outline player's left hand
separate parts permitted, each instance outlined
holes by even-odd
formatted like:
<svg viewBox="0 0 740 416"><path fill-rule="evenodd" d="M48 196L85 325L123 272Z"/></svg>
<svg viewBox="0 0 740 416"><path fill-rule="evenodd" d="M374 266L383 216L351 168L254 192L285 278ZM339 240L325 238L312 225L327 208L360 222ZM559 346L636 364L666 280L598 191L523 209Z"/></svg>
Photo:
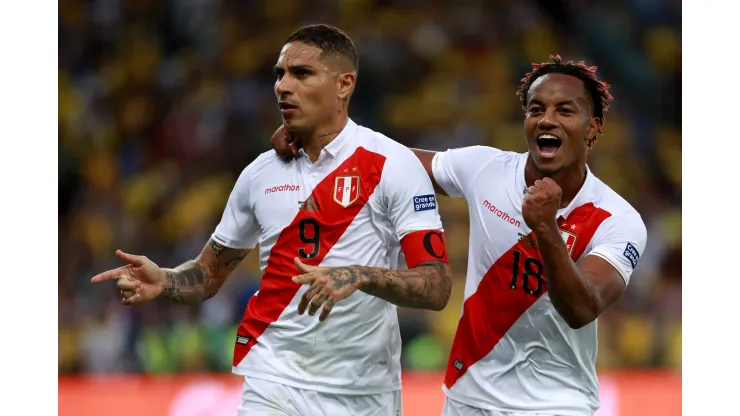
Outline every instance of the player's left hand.
<svg viewBox="0 0 740 416"><path fill-rule="evenodd" d="M299 270L302 274L292 278L294 283L311 285L303 295L298 306L298 313L302 315L310 304L308 312L312 317L320 307L324 306L319 317L319 321L324 321L332 309L335 303L347 298L360 288L361 280L359 271L353 266L331 267L320 267L303 264L297 256L294 261Z"/></svg>
<svg viewBox="0 0 740 416"><path fill-rule="evenodd" d="M535 181L534 185L528 188L528 194L525 196L522 207L522 216L529 228L534 231L538 229L542 226L556 221L557 212L560 206L562 195L562 191L558 184L549 177L545 177L544 179Z"/></svg>

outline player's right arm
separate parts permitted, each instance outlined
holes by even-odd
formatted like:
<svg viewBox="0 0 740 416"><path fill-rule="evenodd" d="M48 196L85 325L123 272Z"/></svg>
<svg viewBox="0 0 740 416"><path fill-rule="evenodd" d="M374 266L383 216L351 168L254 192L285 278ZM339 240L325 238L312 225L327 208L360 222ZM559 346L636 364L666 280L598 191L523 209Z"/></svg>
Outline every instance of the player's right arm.
<svg viewBox="0 0 740 416"><path fill-rule="evenodd" d="M196 304L213 297L218 291L229 276L256 245L259 234L259 229L249 197L249 186L252 169L250 165L242 172L229 198L221 220L214 233L197 258L172 269L161 268L145 257L128 254L118 250L115 255L127 265L99 274L92 278L93 283L116 279L123 303L129 305L147 301L161 296L181 304Z"/></svg>

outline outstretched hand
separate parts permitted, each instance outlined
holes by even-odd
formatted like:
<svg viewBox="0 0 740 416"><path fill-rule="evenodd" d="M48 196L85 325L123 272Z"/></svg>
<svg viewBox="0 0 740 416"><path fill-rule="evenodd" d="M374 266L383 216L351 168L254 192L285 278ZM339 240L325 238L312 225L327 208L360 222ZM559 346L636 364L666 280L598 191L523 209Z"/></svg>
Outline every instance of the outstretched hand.
<svg viewBox="0 0 740 416"><path fill-rule="evenodd" d="M95 276L91 280L92 283L98 283L118 278L117 287L121 294L123 305L130 305L150 300L156 298L164 290L165 276L164 271L146 257L133 255L117 250L116 255L119 259L127 264L118 268L101 273Z"/></svg>
<svg viewBox="0 0 740 416"><path fill-rule="evenodd" d="M347 298L360 288L362 282L360 273L359 266L328 267L311 266L303 263L297 256L294 261L299 271L304 274L293 277L293 283L310 285L309 289L305 292L298 305L298 313L302 315L310 304L308 311L309 315L313 316L319 308L324 306L318 320L323 322L331 311L335 303Z"/></svg>
<svg viewBox="0 0 740 416"><path fill-rule="evenodd" d="M296 139L287 131L282 124L275 132L271 138L271 144L278 155L285 160L289 160L298 157L301 145L300 141Z"/></svg>

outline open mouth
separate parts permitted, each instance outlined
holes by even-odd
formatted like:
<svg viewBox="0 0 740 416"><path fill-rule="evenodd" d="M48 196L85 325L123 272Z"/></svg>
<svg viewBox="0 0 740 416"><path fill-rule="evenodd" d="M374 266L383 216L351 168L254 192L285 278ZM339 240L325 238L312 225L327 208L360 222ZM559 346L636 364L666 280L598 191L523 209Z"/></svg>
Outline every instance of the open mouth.
<svg viewBox="0 0 740 416"><path fill-rule="evenodd" d="M279 103L279 107L282 111L282 109L294 109L298 107L294 105L286 102L281 102Z"/></svg>
<svg viewBox="0 0 740 416"><path fill-rule="evenodd" d="M558 151L563 141L558 137L554 135L550 134L542 134L537 137L537 144L539 148L542 157L553 157Z"/></svg>

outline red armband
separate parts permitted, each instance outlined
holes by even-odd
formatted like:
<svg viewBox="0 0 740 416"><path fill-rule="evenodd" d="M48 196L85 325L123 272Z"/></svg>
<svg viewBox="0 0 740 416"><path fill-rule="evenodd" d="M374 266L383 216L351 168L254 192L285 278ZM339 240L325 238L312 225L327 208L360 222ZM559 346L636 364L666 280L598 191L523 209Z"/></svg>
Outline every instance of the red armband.
<svg viewBox="0 0 740 416"><path fill-rule="evenodd" d="M431 261L435 261L448 262L448 258L444 233L439 230L423 230L410 233L404 236L401 241L401 245L406 261L408 268L413 268L424 262Z"/></svg>

